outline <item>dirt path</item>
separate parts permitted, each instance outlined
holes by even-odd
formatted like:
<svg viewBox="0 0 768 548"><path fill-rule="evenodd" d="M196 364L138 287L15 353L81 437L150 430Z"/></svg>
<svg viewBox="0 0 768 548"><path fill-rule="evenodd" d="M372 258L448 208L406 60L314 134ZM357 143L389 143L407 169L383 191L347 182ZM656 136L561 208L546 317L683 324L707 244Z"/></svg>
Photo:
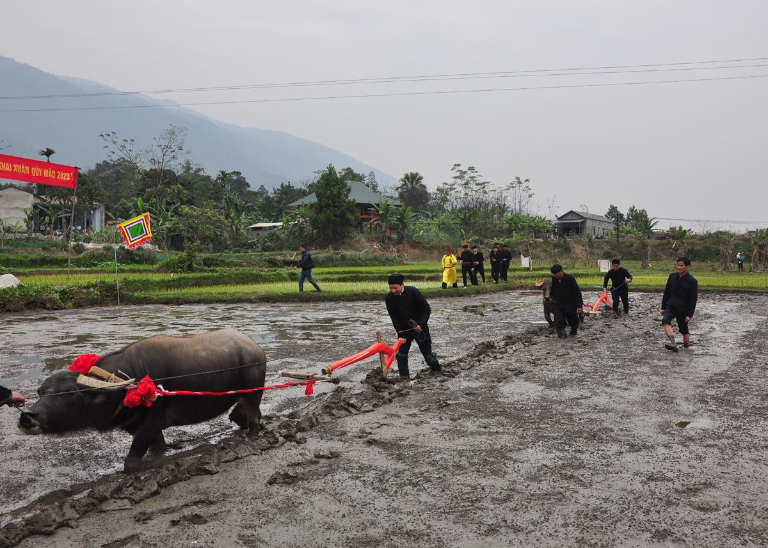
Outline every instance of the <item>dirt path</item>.
<svg viewBox="0 0 768 548"><path fill-rule="evenodd" d="M768 296L703 295L692 330L695 346L677 354L664 351L658 313L659 295L633 295L633 314L628 318L590 317L578 337L561 340L540 324L539 300L533 293L495 295L492 302L474 303L467 299L433 300L435 345L447 366L447 376L424 376L407 386L360 381L373 365L351 366L340 388L309 399L286 393L267 402L273 417L260 439L248 440L232 433L225 419L190 429L177 429L168 437L180 452L165 465L130 478L115 472L128 448L124 434L34 438L17 436L7 419L0 424L11 457L3 462L2 500L10 503L2 523L3 533L18 531L21 523L71 524L50 536L32 536L19 546L292 546L760 546L768 544L768 495L765 366L768 349L764 334ZM127 332L133 337L229 325L262 338L270 360L269 369L312 369L367 346L375 328L388 329L381 304L349 303L311 307L193 307L132 309L110 319L91 318L84 312L65 312L43 321L32 315L13 317L12 334L2 333L2 364L7 364L8 342L19 357L67 351L67 359L79 353L122 346ZM72 490L29 505L40 493L72 485ZM72 327L65 337L53 336L45 322ZM37 382L30 357L22 389ZM77 343L97 322L103 336ZM77 483L100 476L90 487ZM56 346L74 336L74 345ZM212 445L198 446L207 435Z"/></svg>

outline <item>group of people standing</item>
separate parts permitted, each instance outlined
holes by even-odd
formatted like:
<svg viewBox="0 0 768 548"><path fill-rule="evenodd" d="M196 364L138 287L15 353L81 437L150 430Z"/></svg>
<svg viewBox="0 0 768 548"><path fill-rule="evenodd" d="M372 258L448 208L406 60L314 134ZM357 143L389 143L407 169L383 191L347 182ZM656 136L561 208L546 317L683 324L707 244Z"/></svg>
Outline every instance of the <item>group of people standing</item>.
<svg viewBox="0 0 768 548"><path fill-rule="evenodd" d="M442 260L443 277L442 288L446 290L450 284L454 288L458 288L458 276L456 270L457 265L461 265L463 287L467 287L467 277L472 285L479 285L478 274L484 286L486 284L485 267L485 257L475 244L470 248L469 244L464 244L458 256L454 255L450 247L446 247ZM491 267L491 276L496 285L501 281L506 283L508 279L508 271L512 258L512 254L507 244L502 245L495 243L489 254L489 260Z"/></svg>

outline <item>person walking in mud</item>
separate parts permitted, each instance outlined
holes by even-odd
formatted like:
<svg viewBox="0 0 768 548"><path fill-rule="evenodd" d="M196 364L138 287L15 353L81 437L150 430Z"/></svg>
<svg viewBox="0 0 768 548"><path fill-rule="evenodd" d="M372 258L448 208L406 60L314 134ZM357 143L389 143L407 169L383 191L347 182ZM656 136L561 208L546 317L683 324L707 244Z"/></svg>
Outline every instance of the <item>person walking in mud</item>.
<svg viewBox="0 0 768 548"><path fill-rule="evenodd" d="M463 244L462 249L460 256L460 259L462 270L463 287L466 288L467 286L467 276L469 275L471 283L472 277L472 254L470 250L468 244ZM476 283L472 283L472 285L476 285Z"/></svg>
<svg viewBox="0 0 768 548"><path fill-rule="evenodd" d="M458 262L457 258L452 252L450 247L445 247L444 254L442 258L442 267L443 271L442 278L442 288L446 289L450 283L453 288L458 288L456 266Z"/></svg>
<svg viewBox="0 0 768 548"><path fill-rule="evenodd" d="M28 401L23 395L17 392L11 390L0 385L0 406L7 405L10 407L20 407Z"/></svg>
<svg viewBox="0 0 768 548"><path fill-rule="evenodd" d="M624 314L629 314L628 284L633 281L633 277L626 268L622 267L620 259L616 258L612 260L612 269L607 272L604 277L603 289L606 290L609 279L612 285L611 292L611 298L613 305L613 310L616 317L620 317L619 304L619 299L621 299L623 306Z"/></svg>
<svg viewBox="0 0 768 548"><path fill-rule="evenodd" d="M407 339L399 349L396 355L400 380L408 380L410 376L408 364L408 355L412 342L415 340L425 360L432 372L439 372L441 368L437 356L432 350L432 343L428 326L431 309L427 301L417 288L404 285L404 275L395 273L388 277L389 292L385 299L386 308L399 338Z"/></svg>
<svg viewBox="0 0 768 548"><path fill-rule="evenodd" d="M482 279L483 285L485 285L484 257L482 252L478 250L478 245L473 245L471 249L472 251L472 285L478 285L478 273Z"/></svg>
<svg viewBox="0 0 768 548"><path fill-rule="evenodd" d="M302 269L299 278L299 292L303 292L304 280L306 279L312 285L313 285L317 292L321 292L321 289L312 276L312 270L314 267L314 263L310 253L307 250L306 246L302 244L299 249L302 254L301 259L298 264L294 266L294 269Z"/></svg>
<svg viewBox="0 0 768 548"><path fill-rule="evenodd" d="M561 264L554 264L550 270L552 274L552 285L550 291L550 296L554 304L554 317L557 336L563 338L567 337L565 330L566 322L570 327L570 335L576 337L580 321L579 316L582 312L583 306L583 300L580 288L574 276L564 272Z"/></svg>
<svg viewBox="0 0 768 548"><path fill-rule="evenodd" d="M489 254L489 258L491 265L491 274L495 284L498 284L500 276L501 268L501 252L499 249L499 244L495 242L492 249Z"/></svg>
<svg viewBox="0 0 768 548"><path fill-rule="evenodd" d="M512 255L507 244L503 244L501 254L501 279L506 283L508 280L508 270L511 263Z"/></svg>
<svg viewBox="0 0 768 548"><path fill-rule="evenodd" d="M674 352L679 351L671 325L672 319L676 319L679 331L683 336L683 346L687 349L690 345L690 336L688 324L694 316L698 295L698 281L689 273L690 261L687 257L679 257L677 261L677 272L670 274L664 292L661 305L662 325L669 340L664 347Z"/></svg>

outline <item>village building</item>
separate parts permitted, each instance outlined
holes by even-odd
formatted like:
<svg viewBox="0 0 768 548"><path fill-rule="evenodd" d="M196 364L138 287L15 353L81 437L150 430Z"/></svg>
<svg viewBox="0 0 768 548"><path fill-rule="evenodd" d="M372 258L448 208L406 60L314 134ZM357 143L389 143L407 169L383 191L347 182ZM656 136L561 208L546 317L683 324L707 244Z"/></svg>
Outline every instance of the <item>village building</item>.
<svg viewBox="0 0 768 548"><path fill-rule="evenodd" d="M572 210L558 217L554 223L557 235L569 237L577 236L603 238L607 236L609 230L614 229L614 223L609 219L604 216Z"/></svg>
<svg viewBox="0 0 768 548"><path fill-rule="evenodd" d="M43 202L32 193L15 187L9 187L0 191L0 218L5 226L17 226L25 228L25 221L29 213L33 211L35 204Z"/></svg>
<svg viewBox="0 0 768 548"><path fill-rule="evenodd" d="M265 234L275 231L279 231L282 227L283 222L262 222L260 223L256 223L248 227L250 232L251 237L257 238Z"/></svg>
<svg viewBox="0 0 768 548"><path fill-rule="evenodd" d="M350 193L349 198L355 201L359 216L359 220L356 229L358 232L373 231L374 222L380 218L376 213L381 201L384 201L395 207L399 207L401 202L386 197L370 189L362 183L353 181L347 183L350 188ZM289 204L287 207L294 208L315 203L317 200L315 193L313 193Z"/></svg>

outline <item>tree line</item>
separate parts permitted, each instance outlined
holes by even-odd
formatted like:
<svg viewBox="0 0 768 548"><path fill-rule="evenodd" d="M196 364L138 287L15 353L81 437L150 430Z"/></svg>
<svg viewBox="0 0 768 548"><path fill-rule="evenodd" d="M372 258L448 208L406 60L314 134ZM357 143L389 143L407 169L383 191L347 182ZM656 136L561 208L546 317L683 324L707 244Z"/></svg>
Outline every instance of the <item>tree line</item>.
<svg viewBox="0 0 768 548"><path fill-rule="evenodd" d="M154 241L162 248L183 249L190 244L212 251L234 248L292 246L301 241L323 246L338 244L357 230L400 243L407 240L440 247L453 242L480 242L503 238L522 239L551 234L552 226L546 218L535 213L531 180L518 178L500 187L485 179L475 167L452 166L452 178L429 191L420 172L407 172L393 188L380 185L374 173L360 173L349 167L338 170L331 165L304 181L282 183L269 190L262 186L254 190L240 171L220 171L212 176L193 161L185 147L186 127L169 126L149 144L142 146L113 132L101 134L106 157L92 168L79 172L74 225L79 227L98 204L104 205L108 223L112 225L146 211L150 212ZM43 201L27 216L27 231L67 232L73 197L71 190L40 185L27 185ZM348 184L353 181L363 184L385 198L371 207L369 223L363 227ZM249 237L248 226L258 222L282 222L282 243L273 236L254 243ZM314 192L317 200L313 205L288 209L288 204ZM101 241L114 239L114 228L106 227L101 234L79 235ZM49 161L55 150L46 147L39 152Z"/></svg>

